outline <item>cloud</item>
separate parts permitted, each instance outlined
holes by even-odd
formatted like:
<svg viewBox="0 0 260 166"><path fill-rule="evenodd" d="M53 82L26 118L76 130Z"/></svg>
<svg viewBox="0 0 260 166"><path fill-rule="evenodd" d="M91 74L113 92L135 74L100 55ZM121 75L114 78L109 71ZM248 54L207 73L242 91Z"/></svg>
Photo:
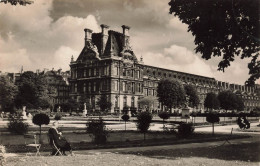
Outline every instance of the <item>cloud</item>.
<svg viewBox="0 0 260 166"><path fill-rule="evenodd" d="M188 25L181 22L177 17L174 17L170 19L168 24L169 28L172 28L179 31L187 31L188 27Z"/></svg>
<svg viewBox="0 0 260 166"><path fill-rule="evenodd" d="M6 5L0 6L0 25L5 25L0 27L1 28L0 39L0 71L17 72L23 65L25 70L31 70L35 71L37 69L59 67L69 70L69 60L72 54L77 57L84 44L84 29L87 28L91 29L95 32L99 32L100 29L95 17L93 15L89 15L83 18L70 16L64 16L54 21L50 16L50 12L52 9L52 1L38 0L33 4L25 6L27 7L17 5L17 6ZM20 60L16 61L18 57Z"/></svg>
<svg viewBox="0 0 260 166"><path fill-rule="evenodd" d="M213 74L211 69L209 65L208 65L201 59L195 54L188 50L187 48L175 45L173 45L168 48L164 49L163 53L159 53L155 54L150 52L144 54L143 59L144 57L144 63L150 65L178 71L190 73L204 76L213 77Z"/></svg>
<svg viewBox="0 0 260 166"><path fill-rule="evenodd" d="M69 70L70 68L69 66L71 59L72 54L75 59L75 55L77 55L80 53L77 51L72 49L72 48L65 46L61 46L54 54L54 61L52 65L49 67L54 66L56 66L63 69L64 70Z"/></svg>

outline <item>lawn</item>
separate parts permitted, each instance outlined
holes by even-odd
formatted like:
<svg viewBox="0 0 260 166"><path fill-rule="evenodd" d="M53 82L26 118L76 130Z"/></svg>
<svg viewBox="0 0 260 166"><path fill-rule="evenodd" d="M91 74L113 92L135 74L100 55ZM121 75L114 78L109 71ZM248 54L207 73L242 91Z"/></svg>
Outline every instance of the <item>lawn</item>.
<svg viewBox="0 0 260 166"><path fill-rule="evenodd" d="M190 166L194 165L199 166L246 166L258 166L260 161L259 150L260 146L259 143L251 143L249 144L229 145L217 147L189 148L174 150L159 150L155 151L151 150L143 152L133 152L129 153L127 152L123 153L111 152L95 152L88 151L82 152L73 156L44 156L38 157L32 156L8 157L7 159L6 166L14 166L12 165L21 166L25 165L29 166L42 165L54 166L59 165L66 166L75 165L73 166L82 165L113 165L117 166L128 165L134 166L135 165L152 165L150 166L161 165L166 166L171 165Z"/></svg>

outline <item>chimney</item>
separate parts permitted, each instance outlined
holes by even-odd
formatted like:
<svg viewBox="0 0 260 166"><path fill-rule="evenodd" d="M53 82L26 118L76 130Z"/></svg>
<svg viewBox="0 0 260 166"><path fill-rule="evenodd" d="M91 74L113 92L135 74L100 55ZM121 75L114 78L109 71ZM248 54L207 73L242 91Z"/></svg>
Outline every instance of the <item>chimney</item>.
<svg viewBox="0 0 260 166"><path fill-rule="evenodd" d="M91 41L92 37L92 33L93 31L89 29L84 29L85 33L85 46L87 42L90 41Z"/></svg>
<svg viewBox="0 0 260 166"><path fill-rule="evenodd" d="M130 27L125 25L122 25L123 31L124 36L128 36L129 38L129 33Z"/></svg>
<svg viewBox="0 0 260 166"><path fill-rule="evenodd" d="M100 26L102 31L101 44L101 54L104 54L105 49L108 38L108 32L109 26L105 25L106 24L101 24Z"/></svg>
<svg viewBox="0 0 260 166"><path fill-rule="evenodd" d="M130 27L125 25L122 25L123 33L124 37L124 41L123 46L125 46L129 45L129 31Z"/></svg>

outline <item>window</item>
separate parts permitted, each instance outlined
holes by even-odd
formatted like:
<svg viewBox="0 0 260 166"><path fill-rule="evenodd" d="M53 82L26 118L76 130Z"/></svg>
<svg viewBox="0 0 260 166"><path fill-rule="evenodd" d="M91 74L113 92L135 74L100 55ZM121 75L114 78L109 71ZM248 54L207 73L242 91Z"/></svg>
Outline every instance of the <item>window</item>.
<svg viewBox="0 0 260 166"><path fill-rule="evenodd" d="M94 82L93 85L93 91L96 91L96 82Z"/></svg>
<svg viewBox="0 0 260 166"><path fill-rule="evenodd" d="M93 76L97 75L96 74L96 68L92 69L95 70L93 72Z"/></svg>
<svg viewBox="0 0 260 166"><path fill-rule="evenodd" d="M141 92L141 83L138 83L138 92Z"/></svg>
<svg viewBox="0 0 260 166"><path fill-rule="evenodd" d="M123 76L126 76L126 68L123 68Z"/></svg>
<svg viewBox="0 0 260 166"><path fill-rule="evenodd" d="M119 67L117 65L116 70L116 75L119 75Z"/></svg>
<svg viewBox="0 0 260 166"><path fill-rule="evenodd" d="M123 91L126 91L126 84L127 83L123 82Z"/></svg>
<svg viewBox="0 0 260 166"><path fill-rule="evenodd" d="M131 100L131 107L135 107L135 97L132 97Z"/></svg>
<svg viewBox="0 0 260 166"><path fill-rule="evenodd" d="M152 89L152 96L155 96L155 89Z"/></svg>
<svg viewBox="0 0 260 166"><path fill-rule="evenodd" d="M138 70L137 73L137 78L140 78L140 70Z"/></svg>
<svg viewBox="0 0 260 166"><path fill-rule="evenodd" d="M86 83L84 83L83 86L83 91L85 94L86 90Z"/></svg>
<svg viewBox="0 0 260 166"><path fill-rule="evenodd" d="M91 83L89 81L88 86L88 90L90 93L91 89Z"/></svg>
<svg viewBox="0 0 260 166"><path fill-rule="evenodd" d="M110 75L110 66L107 66L106 69L106 75Z"/></svg>
<svg viewBox="0 0 260 166"><path fill-rule="evenodd" d="M75 85L74 89L75 87L74 92L78 93L77 92L77 83L75 83Z"/></svg>
<svg viewBox="0 0 260 166"><path fill-rule="evenodd" d="M145 95L148 96L148 89L144 89L145 91Z"/></svg>
<svg viewBox="0 0 260 166"><path fill-rule="evenodd" d="M118 96L115 96L115 107L118 108Z"/></svg>
<svg viewBox="0 0 260 166"><path fill-rule="evenodd" d="M96 76L99 76L99 69L97 67L96 72Z"/></svg>
<svg viewBox="0 0 260 166"><path fill-rule="evenodd" d="M118 79L117 81L116 79L115 84L115 91L118 91L119 89Z"/></svg>
<svg viewBox="0 0 260 166"><path fill-rule="evenodd" d="M124 96L123 102L123 106L126 107L127 105L127 96Z"/></svg>
<svg viewBox="0 0 260 166"><path fill-rule="evenodd" d="M132 87L131 91L134 92L135 92L135 83L133 81L131 87L132 85Z"/></svg>
<svg viewBox="0 0 260 166"><path fill-rule="evenodd" d="M131 72L131 77L134 77L134 69L132 69Z"/></svg>
<svg viewBox="0 0 260 166"><path fill-rule="evenodd" d="M84 69L84 72L83 77L86 77L86 69Z"/></svg>
<svg viewBox="0 0 260 166"><path fill-rule="evenodd" d="M88 76L91 77L91 69L88 69L89 73L88 71Z"/></svg>

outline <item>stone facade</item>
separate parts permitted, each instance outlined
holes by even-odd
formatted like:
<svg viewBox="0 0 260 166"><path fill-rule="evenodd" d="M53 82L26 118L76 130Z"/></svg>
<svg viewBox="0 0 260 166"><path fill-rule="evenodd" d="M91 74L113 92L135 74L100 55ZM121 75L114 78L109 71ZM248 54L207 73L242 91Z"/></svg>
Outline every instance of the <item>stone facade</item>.
<svg viewBox="0 0 260 166"><path fill-rule="evenodd" d="M102 32L93 34L91 29L85 29L85 46L76 60L72 57L70 65L71 69L71 75L70 84L71 88L70 97L79 101L81 97L85 97L94 109L99 109L96 104L101 94L106 96L112 103L111 113L122 109L126 106L133 108L138 107L138 100L145 96L156 96L156 91L159 80L163 78L174 78L179 80L184 84L193 84L196 88L199 94L200 99L200 103L197 110L205 110L203 105L207 92L213 92L217 93L223 90L231 90L242 96L245 102L246 110L252 110L255 106L260 106L259 97L256 95L255 90L260 89L259 86L253 87L249 87L217 81L213 78L196 75L182 72L145 65L142 60L142 58L138 61L133 50L130 46L130 37L129 33L130 27L124 25L122 26L123 32L121 33L115 31L109 30L109 26L102 24L101 26ZM162 109L158 103L153 105L153 109Z"/></svg>
<svg viewBox="0 0 260 166"><path fill-rule="evenodd" d="M43 72L47 80L48 86L48 88L52 88L50 91L52 92L51 96L54 104L60 104L65 103L67 102L69 98L69 94L70 90L68 79L70 76L70 72L62 72L61 69L60 69L56 71L54 69L50 70L51 71L45 69ZM37 73L39 73L39 70L37 70Z"/></svg>

